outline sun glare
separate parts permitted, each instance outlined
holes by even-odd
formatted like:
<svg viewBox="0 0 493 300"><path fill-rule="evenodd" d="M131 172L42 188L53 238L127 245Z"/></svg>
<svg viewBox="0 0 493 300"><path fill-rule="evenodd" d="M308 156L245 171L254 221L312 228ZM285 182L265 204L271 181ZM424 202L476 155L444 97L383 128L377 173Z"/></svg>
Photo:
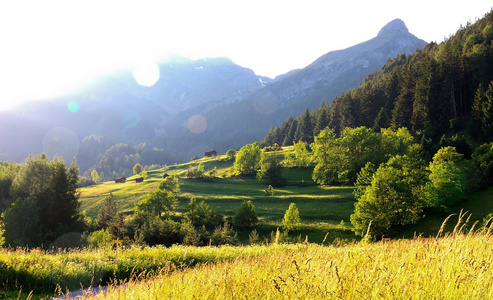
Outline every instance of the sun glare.
<svg viewBox="0 0 493 300"><path fill-rule="evenodd" d="M142 64L136 67L133 72L133 75L136 81L139 85L148 87L152 86L159 80L160 76L160 71L158 66L154 63L145 63L147 64Z"/></svg>

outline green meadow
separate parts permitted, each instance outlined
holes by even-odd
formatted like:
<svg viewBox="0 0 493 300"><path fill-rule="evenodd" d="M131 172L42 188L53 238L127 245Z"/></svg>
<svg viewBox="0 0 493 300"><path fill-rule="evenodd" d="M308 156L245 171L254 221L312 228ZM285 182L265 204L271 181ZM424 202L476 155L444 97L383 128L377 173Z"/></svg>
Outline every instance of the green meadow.
<svg viewBox="0 0 493 300"><path fill-rule="evenodd" d="M296 203L300 213L302 224L301 229L291 234L304 240L307 235L310 242L321 243L329 232L325 242L331 242L335 239L352 239L357 238L350 229L349 218L354 209L353 187L337 187L319 186L311 178L313 168L286 168L284 175L287 181L286 186L274 189L274 196L266 193L266 186L253 177L240 178L230 177L233 173L233 161L228 159L224 156L218 156L214 158L205 158L188 163L170 166L162 169L148 171L148 177L143 183L135 183L132 177L128 178L126 183L105 182L101 184L87 187L81 189L81 209L88 217L95 218L102 205L104 199L110 192L114 195L119 210L126 214L132 214L134 205L146 196L148 192L156 189L164 173L180 176L179 182L181 191L178 197L179 201L176 210L177 216L185 212L191 197L196 197L197 201L205 201L210 207L226 217L233 217L243 200L252 200L260 224L256 228L260 235L265 237L282 226L282 221L284 214L291 203ZM197 167L199 163L203 163L205 174L216 167L217 171L216 177L199 180L186 178L185 173L189 166ZM249 232L239 232L239 236L242 241L247 241ZM281 155L284 153L280 151L269 155Z"/></svg>
<svg viewBox="0 0 493 300"><path fill-rule="evenodd" d="M309 242L320 243L324 241L331 244L334 240L345 240L360 239L351 231L350 216L354 210L353 186L319 186L311 179L313 168L285 168L283 173L288 183L283 188L274 188L274 195L266 194L266 187L254 177L237 178L233 176L233 160L228 160L224 154L216 157L199 159L188 163L178 164L155 170L149 170L147 179L141 183L135 183L134 176L128 178L126 183L122 184L107 182L81 189L81 209L88 217L95 218L106 196L110 193L114 195L119 210L125 214L132 214L135 203L143 199L151 191L156 189L164 173L179 176L180 191L175 212L176 217L185 212L191 197L196 197L197 201L204 201L212 208L226 217L233 217L243 200L252 200L260 224L256 228L261 237L266 238L282 226L282 220L285 212L291 203L296 203L299 210L302 223L301 228L295 232L291 233L291 237L298 237L303 240L308 236ZM471 225L476 221L481 221L488 213L493 212L493 188L468 196L462 201L442 212L430 212L417 224L404 228L396 238L403 237L408 238L418 235L428 236L436 234L445 218L450 214L459 214L461 210L471 212ZM216 168L217 172L214 178L207 178L200 180L186 178L185 173L190 166L197 168L199 163L203 163L205 174ZM241 242L247 243L249 232L238 231ZM292 149L289 147L280 151L268 153L270 155L280 156Z"/></svg>
<svg viewBox="0 0 493 300"><path fill-rule="evenodd" d="M208 247L188 247L176 245L169 248L161 247L123 247L116 263L114 249L108 248L53 252L41 250L4 249L0 254L0 274L5 292L0 292L0 298L41 299L83 287L102 285L113 283L110 290L121 282L128 282L133 285L152 283L157 274L166 274L165 279L171 274L192 274L199 271L198 276L202 276L202 268L221 266L229 261L235 264L244 260L251 266L255 265L250 260L259 261L268 266L271 257L280 257L279 266L286 260L292 261L296 255L317 249L315 243L330 246L316 251L314 263L322 262L329 255L339 258L342 252L350 258L354 258L353 252L360 247L369 247L367 253L374 253L383 259L388 251L394 251L394 256L401 255L409 246L434 245L435 241L456 242L463 246L462 237L434 240L448 215L453 214L443 226L444 231L449 233L467 233L476 221L481 221L488 213L493 212L493 188L478 192L444 211L430 211L418 224L404 228L392 242L382 241L376 244L354 243L361 238L353 234L349 216L353 213L355 200L352 186L319 186L311 178L313 168L286 168L284 175L288 183L283 188L275 188L273 196L266 193L266 186L253 177L233 178L233 161L222 156L175 165L156 170L148 170L148 177L143 183L135 183L132 176L123 184L107 182L80 189L81 210L89 217L95 219L106 195L113 194L119 210L127 215L132 214L134 205L158 187L164 173L179 176L180 192L173 218L178 219L186 210L191 197L195 197L226 217L233 217L243 200L252 200L260 223L256 228L264 245ZM310 244L280 245L272 238L278 228L282 228L282 219L290 203L297 203L302 224L299 230L289 233L291 237L303 242L307 237ZM190 166L197 168L199 163L203 163L205 174L216 168L216 177L198 180L186 178L185 173ZM490 237L489 233L468 235L467 246ZM404 284L383 292L383 298L391 297L392 292L409 292ZM274 284L273 299L296 294L297 290L285 290L286 294L274 294L280 291ZM356 296L360 290L340 290L339 297ZM247 244L250 231L239 231L238 236L242 244ZM336 285L346 279L335 278L335 286L328 290L335 294ZM398 267L389 276L394 278L400 272ZM313 273L318 277L325 273L321 270ZM425 282L431 291L435 283ZM348 265L341 263L340 274ZM400 237L409 238L409 242L399 241ZM393 258L377 265L387 265ZM255 271L252 278L259 278L256 274L263 271ZM294 260L310 261L309 257ZM432 236L430 241L421 238ZM374 266L369 265L367 270L373 270ZM416 274L426 269L420 267ZM454 289L444 290L454 294ZM408 257L416 256L413 251ZM278 152L269 155L283 155ZM486 284L480 281L476 286ZM470 213L460 215L461 211ZM445 247L440 251L447 253ZM188 295L197 295L195 291ZM380 247L391 247L386 250ZM142 288L137 286L136 291Z"/></svg>

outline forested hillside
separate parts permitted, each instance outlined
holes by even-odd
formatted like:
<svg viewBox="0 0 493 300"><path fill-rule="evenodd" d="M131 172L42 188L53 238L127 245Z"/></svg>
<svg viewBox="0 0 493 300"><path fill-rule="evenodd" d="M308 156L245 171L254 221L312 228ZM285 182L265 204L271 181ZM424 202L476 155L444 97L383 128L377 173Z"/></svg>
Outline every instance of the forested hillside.
<svg viewBox="0 0 493 300"><path fill-rule="evenodd" d="M327 126L339 134L347 127L365 126L379 132L381 128L395 128L405 127L418 136L426 147L432 147L436 150L438 146L455 145L458 151L467 156L471 156L471 149L481 142L490 141L493 136L493 31L493 13L490 12L483 18L458 30L456 34L441 44L431 43L409 55L402 54L388 62L380 71L370 74L359 87L340 95L329 105L324 104L314 112L307 111L296 119L289 118L279 128L272 128L263 141L263 145L276 144L289 145L300 140L311 142L314 135Z"/></svg>

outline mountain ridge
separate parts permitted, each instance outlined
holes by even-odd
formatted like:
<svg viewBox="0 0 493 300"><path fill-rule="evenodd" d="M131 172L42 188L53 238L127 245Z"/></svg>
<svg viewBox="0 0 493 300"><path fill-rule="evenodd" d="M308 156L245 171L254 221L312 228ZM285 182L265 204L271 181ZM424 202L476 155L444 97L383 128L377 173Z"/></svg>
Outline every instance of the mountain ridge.
<svg viewBox="0 0 493 300"><path fill-rule="evenodd" d="M222 152L263 138L271 126L277 126L288 117L300 115L307 107L312 109L324 102L329 102L338 95L358 85L370 73L381 68L390 57L401 53L412 52L417 48L424 46L425 42L404 31L401 22L394 20L383 27L379 36L348 48L327 53L304 68L292 71L272 79L256 75L252 70L236 65L230 58L207 58L196 60L177 57L159 62L161 77L153 87L144 87L137 85L130 70L124 70L96 80L76 94L58 98L53 102L43 102L27 105L23 113L18 113L12 118L16 124L7 124L1 117L0 124L3 128L18 128L15 133L0 133L0 139L13 141L10 146L0 145L0 155L20 161L29 154L43 151L43 132L55 127L67 127L82 141L88 135L117 135L122 141L136 144L144 142L151 147L161 148L176 155L179 162L212 149ZM189 120L196 115L202 116L206 122L204 130L197 134L190 131ZM79 111L70 113L65 106L70 100L80 103ZM19 146L26 140L31 141L28 148Z"/></svg>

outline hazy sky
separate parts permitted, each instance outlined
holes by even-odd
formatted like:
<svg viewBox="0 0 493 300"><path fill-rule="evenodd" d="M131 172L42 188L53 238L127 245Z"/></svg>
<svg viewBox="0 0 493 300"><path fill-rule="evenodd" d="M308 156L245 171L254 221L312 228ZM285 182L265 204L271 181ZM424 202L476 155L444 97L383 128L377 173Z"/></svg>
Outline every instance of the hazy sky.
<svg viewBox="0 0 493 300"><path fill-rule="evenodd" d="M493 4L491 0L449 1L416 0L412 1L380 0L365 1L348 0L340 1L288 0L236 1L232 0L172 1L49 1L1 1L0 9L0 109L16 101L47 97L76 88L78 84L98 73L121 67L133 68L138 65L158 60L170 52L193 58L227 56L240 65L254 70L256 74L272 77L309 64L322 55L333 50L342 49L373 38L384 25L396 18L403 19L411 33L428 42L433 41L441 42L469 21L473 22L491 10Z"/></svg>

